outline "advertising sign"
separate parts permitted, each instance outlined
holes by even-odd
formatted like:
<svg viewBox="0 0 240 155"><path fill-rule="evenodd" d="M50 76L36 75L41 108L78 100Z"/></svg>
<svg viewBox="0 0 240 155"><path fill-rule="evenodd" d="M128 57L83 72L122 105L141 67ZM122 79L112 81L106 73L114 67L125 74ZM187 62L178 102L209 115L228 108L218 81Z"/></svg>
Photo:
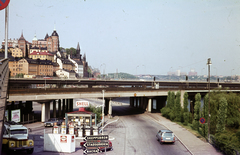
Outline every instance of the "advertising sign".
<svg viewBox="0 0 240 155"><path fill-rule="evenodd" d="M76 101L76 106L79 107L89 107L89 102L87 101Z"/></svg>
<svg viewBox="0 0 240 155"><path fill-rule="evenodd" d="M16 109L18 110L12 110L11 113L11 121L18 122L20 122L20 109Z"/></svg>
<svg viewBox="0 0 240 155"><path fill-rule="evenodd" d="M63 135L61 135L60 138L60 142L63 143L67 143L67 136Z"/></svg>

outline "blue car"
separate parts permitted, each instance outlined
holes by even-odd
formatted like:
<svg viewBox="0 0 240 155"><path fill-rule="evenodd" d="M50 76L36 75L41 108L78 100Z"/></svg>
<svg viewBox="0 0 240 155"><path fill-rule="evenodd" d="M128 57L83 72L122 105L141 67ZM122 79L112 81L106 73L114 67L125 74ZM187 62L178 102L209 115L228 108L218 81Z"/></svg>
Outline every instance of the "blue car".
<svg viewBox="0 0 240 155"><path fill-rule="evenodd" d="M161 143L159 144L166 143L174 143L175 141L175 137L174 133L170 130L159 130L159 131L156 136L158 141Z"/></svg>

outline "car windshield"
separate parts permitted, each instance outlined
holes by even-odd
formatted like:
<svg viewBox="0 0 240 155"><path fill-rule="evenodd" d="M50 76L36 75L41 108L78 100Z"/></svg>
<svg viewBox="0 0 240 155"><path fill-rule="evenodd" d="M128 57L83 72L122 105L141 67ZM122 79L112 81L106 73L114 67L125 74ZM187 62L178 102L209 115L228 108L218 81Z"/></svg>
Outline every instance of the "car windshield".
<svg viewBox="0 0 240 155"><path fill-rule="evenodd" d="M27 129L17 129L15 130L10 130L10 134L14 135L15 134L27 134Z"/></svg>
<svg viewBox="0 0 240 155"><path fill-rule="evenodd" d="M168 137L173 136L173 133L169 132L167 132L162 135L164 136L170 136Z"/></svg>

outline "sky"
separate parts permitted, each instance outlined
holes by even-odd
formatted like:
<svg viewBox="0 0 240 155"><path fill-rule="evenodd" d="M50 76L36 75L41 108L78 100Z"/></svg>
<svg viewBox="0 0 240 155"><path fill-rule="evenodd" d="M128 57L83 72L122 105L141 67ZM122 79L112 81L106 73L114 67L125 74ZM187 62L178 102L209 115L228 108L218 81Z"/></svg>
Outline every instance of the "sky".
<svg viewBox="0 0 240 155"><path fill-rule="evenodd" d="M89 66L100 69L102 73L118 73L122 72L132 74L167 75L168 72L173 72L180 70L187 73L193 68L199 75L208 74L207 59L211 58L212 63L210 71L212 75L222 75L227 76L236 75L240 75L240 0L50 0L10 0L9 7L9 25L8 38L20 38L22 32L26 40L31 42L35 34L38 39L43 39L47 33L51 35L55 27L60 39L60 47L67 48L77 48L77 44L80 43L81 54L86 56ZM0 10L0 41L2 42L5 37L5 10Z"/></svg>

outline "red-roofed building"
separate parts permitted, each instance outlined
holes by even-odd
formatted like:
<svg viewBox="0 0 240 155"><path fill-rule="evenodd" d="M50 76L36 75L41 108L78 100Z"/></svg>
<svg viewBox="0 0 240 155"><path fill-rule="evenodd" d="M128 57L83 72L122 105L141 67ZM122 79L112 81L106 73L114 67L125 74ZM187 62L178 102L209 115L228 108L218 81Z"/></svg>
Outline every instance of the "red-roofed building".
<svg viewBox="0 0 240 155"><path fill-rule="evenodd" d="M35 59L46 60L46 59L52 61L53 63L54 59L54 55L50 53L47 51L42 52L32 51L33 52L29 54L29 58Z"/></svg>

